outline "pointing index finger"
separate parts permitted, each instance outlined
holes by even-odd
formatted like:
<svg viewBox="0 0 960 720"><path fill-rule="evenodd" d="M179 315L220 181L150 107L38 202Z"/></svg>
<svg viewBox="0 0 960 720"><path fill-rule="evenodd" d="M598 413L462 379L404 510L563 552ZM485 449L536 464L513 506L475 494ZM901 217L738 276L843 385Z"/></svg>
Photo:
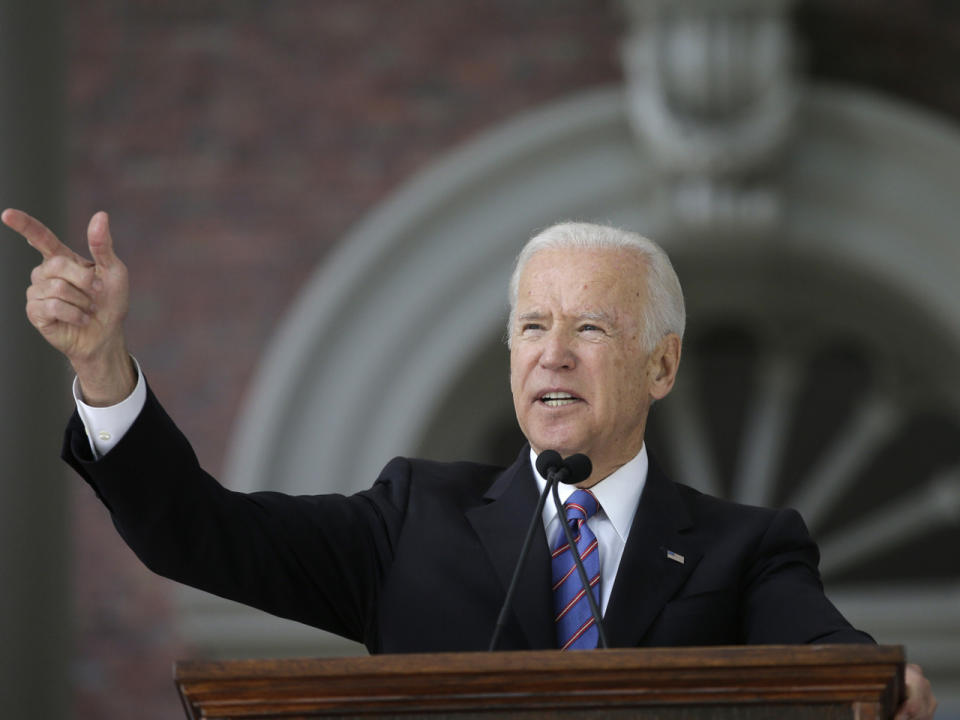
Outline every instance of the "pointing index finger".
<svg viewBox="0 0 960 720"><path fill-rule="evenodd" d="M23 236L31 246L37 250L47 259L59 254L76 255L58 239L54 233L38 220L26 213L15 209L6 209L0 218L6 225Z"/></svg>

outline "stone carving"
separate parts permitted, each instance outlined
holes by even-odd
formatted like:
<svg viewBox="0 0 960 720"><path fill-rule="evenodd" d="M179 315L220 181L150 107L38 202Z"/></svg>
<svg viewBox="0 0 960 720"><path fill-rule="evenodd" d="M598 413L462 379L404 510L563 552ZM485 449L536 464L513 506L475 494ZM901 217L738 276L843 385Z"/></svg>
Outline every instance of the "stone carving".
<svg viewBox="0 0 960 720"><path fill-rule="evenodd" d="M622 44L630 123L657 162L667 206L678 222L705 229L768 230L778 218L780 202L770 177L780 151L789 139L798 99L792 39L787 14L791 0L626 0L630 28Z"/></svg>

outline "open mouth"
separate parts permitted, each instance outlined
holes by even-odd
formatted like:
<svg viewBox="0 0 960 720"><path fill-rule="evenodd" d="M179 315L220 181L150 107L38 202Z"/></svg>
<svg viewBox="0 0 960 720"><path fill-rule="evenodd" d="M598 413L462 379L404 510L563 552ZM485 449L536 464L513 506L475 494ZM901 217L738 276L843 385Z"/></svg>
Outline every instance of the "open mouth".
<svg viewBox="0 0 960 720"><path fill-rule="evenodd" d="M538 398L540 402L550 407L561 407L580 402L580 398L565 392L546 392Z"/></svg>

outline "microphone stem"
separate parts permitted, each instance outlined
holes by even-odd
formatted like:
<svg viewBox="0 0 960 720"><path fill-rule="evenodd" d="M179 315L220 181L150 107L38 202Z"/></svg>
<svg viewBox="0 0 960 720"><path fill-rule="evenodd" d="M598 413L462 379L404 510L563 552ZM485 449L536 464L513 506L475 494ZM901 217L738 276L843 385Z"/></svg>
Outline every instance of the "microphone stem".
<svg viewBox="0 0 960 720"><path fill-rule="evenodd" d="M566 519L563 505L560 500L556 482L552 483L548 482L548 487L552 487L552 495L563 530L575 562L578 572L599 636L599 647L606 649L608 645L600 611L590 585L590 580L583 565L581 556L573 537L572 531Z"/></svg>
<svg viewBox="0 0 960 720"><path fill-rule="evenodd" d="M494 651L506 622L507 617L523 566L528 556L528 550L538 525L542 526L542 512L551 487L556 488L557 483L556 472L552 471L548 473L547 483L539 497L536 510L531 519L521 550L521 554L516 566L503 604L487 651Z"/></svg>

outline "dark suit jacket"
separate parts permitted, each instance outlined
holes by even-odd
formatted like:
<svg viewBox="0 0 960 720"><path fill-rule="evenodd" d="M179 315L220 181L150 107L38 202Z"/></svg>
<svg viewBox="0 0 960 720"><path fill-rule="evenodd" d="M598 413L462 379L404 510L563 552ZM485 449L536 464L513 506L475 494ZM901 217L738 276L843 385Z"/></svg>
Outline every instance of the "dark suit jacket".
<svg viewBox="0 0 960 720"><path fill-rule="evenodd" d="M526 447L510 468L396 458L387 465L371 489L354 495L289 496L272 492L242 494L226 490L200 468L190 446L150 392L145 408L125 437L101 460L93 462L80 419L75 414L67 429L63 456L90 484L110 511L121 536L153 571L181 582L363 642L371 652L486 650L537 497ZM603 621L613 646L696 645L757 643L870 642L870 637L851 628L823 593L817 570L818 552L796 511L742 507L670 482L653 462ZM501 649L555 648L547 542L541 528L500 645ZM668 558L667 551L683 556L683 564Z"/></svg>

